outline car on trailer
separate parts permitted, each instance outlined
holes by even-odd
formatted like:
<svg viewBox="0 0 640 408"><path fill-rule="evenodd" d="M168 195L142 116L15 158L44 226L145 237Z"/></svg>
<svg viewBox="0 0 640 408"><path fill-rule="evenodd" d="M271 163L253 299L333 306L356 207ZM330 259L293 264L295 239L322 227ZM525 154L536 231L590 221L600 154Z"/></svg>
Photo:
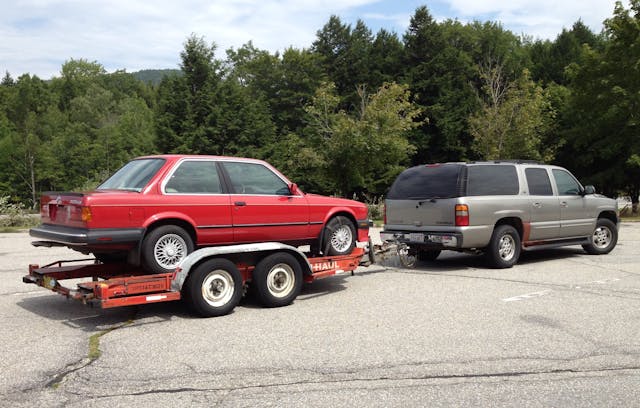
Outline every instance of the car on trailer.
<svg viewBox="0 0 640 408"><path fill-rule="evenodd" d="M37 246L65 246L85 254L91 254L104 263L127 263L136 267L141 266L150 273L171 273L195 249L214 246L264 242L279 242L294 246L310 246L311 256L333 256L350 254L358 240L367 241L369 224L366 204L355 201L306 193L265 161L243 158L194 155L158 155L141 157L127 163L93 191L83 192L46 192L40 197L41 224L30 230L30 235L38 240L32 243Z"/></svg>

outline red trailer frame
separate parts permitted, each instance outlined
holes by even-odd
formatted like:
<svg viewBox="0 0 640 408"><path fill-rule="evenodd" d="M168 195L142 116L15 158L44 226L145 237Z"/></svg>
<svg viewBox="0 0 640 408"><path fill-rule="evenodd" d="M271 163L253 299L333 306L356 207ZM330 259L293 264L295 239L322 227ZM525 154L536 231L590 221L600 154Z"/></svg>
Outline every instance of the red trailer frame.
<svg viewBox="0 0 640 408"><path fill-rule="evenodd" d="M58 261L42 266L33 264L29 266L29 274L23 277L23 282L35 284L72 299L103 308L109 308L180 300L183 296L182 289L187 277L197 266L210 259L223 259L230 260L241 274L243 286L253 280L253 271L262 259L274 254L288 254L299 262L303 275L303 281L309 283L319 279L354 271L361 264L368 266L371 262L361 262L368 252L368 248L354 248L353 252L345 256L308 257L299 249L280 243L260 243L254 244L204 248L196 251L189 255L174 272L148 275L142 268L126 264L102 264L90 259ZM91 278L91 280L77 283L75 288L64 286L62 280Z"/></svg>

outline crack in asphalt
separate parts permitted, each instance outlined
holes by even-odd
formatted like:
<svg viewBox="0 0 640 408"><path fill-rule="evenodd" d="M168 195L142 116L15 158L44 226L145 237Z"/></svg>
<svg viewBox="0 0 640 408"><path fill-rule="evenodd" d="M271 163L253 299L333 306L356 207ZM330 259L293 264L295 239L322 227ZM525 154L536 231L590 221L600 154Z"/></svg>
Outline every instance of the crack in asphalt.
<svg viewBox="0 0 640 408"><path fill-rule="evenodd" d="M579 374L592 375L606 373L632 371L640 371L640 365L626 366L590 369L560 369L502 372L433 375L379 376L372 378L365 377L342 379L312 380L304 380L240 386L236 387L231 386L227 387L200 388L194 387L162 388L145 391L102 395L92 397L96 399L103 399L126 396L140 396L162 394L221 392L227 393L238 391L309 385L340 384L361 382L368 383L374 383L380 381L418 381L467 379L516 378L549 374L549 375L566 374Z"/></svg>
<svg viewBox="0 0 640 408"><path fill-rule="evenodd" d="M75 362L66 365L65 368L53 376L50 380L45 383L45 388L50 388L57 389L64 381L66 377L89 366L99 359L101 355L100 344L100 339L104 336L114 331L130 325L135 321L135 316L137 311L137 307L134 311L133 316L128 321L103 330L90 336L89 340L87 357L84 357Z"/></svg>

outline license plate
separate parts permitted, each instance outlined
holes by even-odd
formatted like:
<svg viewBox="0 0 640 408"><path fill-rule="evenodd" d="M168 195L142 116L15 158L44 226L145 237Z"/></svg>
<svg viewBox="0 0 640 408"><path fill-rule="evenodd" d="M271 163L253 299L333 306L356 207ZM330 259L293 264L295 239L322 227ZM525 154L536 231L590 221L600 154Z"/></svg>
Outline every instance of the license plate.
<svg viewBox="0 0 640 408"><path fill-rule="evenodd" d="M424 234L420 233L410 233L409 236L409 241L412 242L424 242Z"/></svg>

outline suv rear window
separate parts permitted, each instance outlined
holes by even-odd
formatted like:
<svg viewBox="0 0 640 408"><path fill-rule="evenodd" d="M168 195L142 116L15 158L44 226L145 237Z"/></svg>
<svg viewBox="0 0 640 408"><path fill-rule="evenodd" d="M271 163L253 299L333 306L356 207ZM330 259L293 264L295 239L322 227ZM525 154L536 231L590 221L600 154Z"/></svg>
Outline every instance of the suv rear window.
<svg viewBox="0 0 640 408"><path fill-rule="evenodd" d="M468 173L467 196L500 195L517 195L519 192L519 184L516 169L514 165L474 165L468 167Z"/></svg>
<svg viewBox="0 0 640 408"><path fill-rule="evenodd" d="M447 198L459 196L458 181L460 172L463 166L459 164L442 164L438 165L423 165L410 168L400 174L393 184L386 198L395 200L410 199Z"/></svg>

